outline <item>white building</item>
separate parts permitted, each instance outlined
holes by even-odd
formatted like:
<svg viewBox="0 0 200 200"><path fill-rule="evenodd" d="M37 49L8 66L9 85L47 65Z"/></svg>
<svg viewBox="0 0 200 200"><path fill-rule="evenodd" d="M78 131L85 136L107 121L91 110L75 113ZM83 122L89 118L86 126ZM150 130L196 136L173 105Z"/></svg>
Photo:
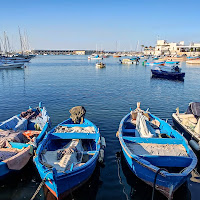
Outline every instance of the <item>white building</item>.
<svg viewBox="0 0 200 200"><path fill-rule="evenodd" d="M157 43L155 49L155 55L182 55L186 54L188 57L188 55L195 56L200 55L200 43L192 43L189 45L184 45L184 41L182 41L178 43L173 42L169 43L165 40L157 40Z"/></svg>

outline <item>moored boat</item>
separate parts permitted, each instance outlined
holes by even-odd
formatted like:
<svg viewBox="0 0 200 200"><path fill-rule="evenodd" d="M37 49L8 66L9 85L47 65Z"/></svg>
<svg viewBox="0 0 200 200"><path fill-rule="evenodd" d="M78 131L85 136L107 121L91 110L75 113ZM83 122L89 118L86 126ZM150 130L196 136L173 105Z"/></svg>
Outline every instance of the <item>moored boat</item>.
<svg viewBox="0 0 200 200"><path fill-rule="evenodd" d="M24 63L21 63L7 62L8 61L4 62L0 61L0 69L5 69L18 68L22 68L24 65Z"/></svg>
<svg viewBox="0 0 200 200"><path fill-rule="evenodd" d="M152 77L156 77L170 79L174 79L183 80L185 76L185 73L180 71L182 70L176 65L170 65L168 66L155 66L151 69Z"/></svg>
<svg viewBox="0 0 200 200"><path fill-rule="evenodd" d="M200 64L200 58L196 59L187 60L186 63L189 64Z"/></svg>
<svg viewBox="0 0 200 200"><path fill-rule="evenodd" d="M184 113L179 113L179 108L177 108L177 112L172 114L172 116L173 122L175 126L183 135L188 141L190 145L195 151L198 154L196 155L200 155L200 102L191 102L188 107L187 111Z"/></svg>
<svg viewBox="0 0 200 200"><path fill-rule="evenodd" d="M105 68L106 66L106 64L101 62L97 63L96 62L96 67L99 68Z"/></svg>
<svg viewBox="0 0 200 200"><path fill-rule="evenodd" d="M186 141L183 136L176 131L166 122L160 119L147 111L140 110L140 105L138 102L137 108L129 113L122 119L120 123L119 128L117 135L119 139L124 156L128 165L131 170L136 176L162 193L169 199L173 199L173 193L185 182L186 182L191 172L195 167L197 163L197 159L194 153L188 145Z"/></svg>
<svg viewBox="0 0 200 200"><path fill-rule="evenodd" d="M97 54L93 54L90 56L88 56L88 60L102 60L104 58L102 57Z"/></svg>
<svg viewBox="0 0 200 200"><path fill-rule="evenodd" d="M164 60L163 62L145 62L147 63L144 65L149 66L164 65L165 64Z"/></svg>
<svg viewBox="0 0 200 200"><path fill-rule="evenodd" d="M85 111L84 107L75 107L70 110L71 115L70 118L62 122L52 129L45 137L41 144L38 148L34 160L39 173L46 186L57 199L61 199L83 183L91 176L96 166L98 159L101 161L104 153L105 141L100 135L98 128L90 121L85 118L84 119Z"/></svg>
<svg viewBox="0 0 200 200"><path fill-rule="evenodd" d="M36 148L39 143L43 138L46 133L47 129L49 126L50 119L44 106L43 108L40 102L39 107L35 108L30 108L26 111L14 116L11 118L0 123L0 179L3 179L7 175L15 171L21 170L28 162L33 154L33 149Z"/></svg>

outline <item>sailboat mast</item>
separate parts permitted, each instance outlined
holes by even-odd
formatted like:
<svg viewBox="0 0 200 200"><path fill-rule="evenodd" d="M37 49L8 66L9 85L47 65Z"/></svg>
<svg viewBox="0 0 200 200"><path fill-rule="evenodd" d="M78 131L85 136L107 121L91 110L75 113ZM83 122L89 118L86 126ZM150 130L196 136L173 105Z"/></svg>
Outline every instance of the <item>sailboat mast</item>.
<svg viewBox="0 0 200 200"><path fill-rule="evenodd" d="M23 56L23 43L21 34L20 29L19 27L19 33L21 46L21 52Z"/></svg>
<svg viewBox="0 0 200 200"><path fill-rule="evenodd" d="M7 40L6 33L4 30L4 45L5 55L6 53L8 57L7 43Z"/></svg>

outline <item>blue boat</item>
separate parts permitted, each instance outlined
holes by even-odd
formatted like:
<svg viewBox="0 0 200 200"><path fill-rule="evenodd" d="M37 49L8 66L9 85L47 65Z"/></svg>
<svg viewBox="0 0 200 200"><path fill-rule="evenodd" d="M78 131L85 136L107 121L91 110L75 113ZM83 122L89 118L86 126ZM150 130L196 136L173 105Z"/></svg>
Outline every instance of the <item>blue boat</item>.
<svg viewBox="0 0 200 200"><path fill-rule="evenodd" d="M175 65L181 63L178 61L166 61L165 64L171 64Z"/></svg>
<svg viewBox="0 0 200 200"><path fill-rule="evenodd" d="M146 65L147 66L151 66L164 65L166 63L163 61L161 62L146 62L145 66Z"/></svg>
<svg viewBox="0 0 200 200"><path fill-rule="evenodd" d="M119 128L117 135L119 139L121 145L122 151L129 166L131 170L136 176L162 193L169 199L173 199L173 193L185 182L186 182L191 172L195 167L197 163L197 159L194 153L188 145L186 141L183 136L176 131L166 122L153 115L147 111L140 110L140 105L138 102L137 108L129 113L122 119L120 123Z"/></svg>
<svg viewBox="0 0 200 200"><path fill-rule="evenodd" d="M182 70L177 66L171 65L173 66L155 66L155 67L151 69L152 77L156 77L170 79L174 79L183 80L185 76L185 73L180 71Z"/></svg>
<svg viewBox="0 0 200 200"><path fill-rule="evenodd" d="M45 135L49 126L50 119L44 106L43 108L40 102L39 107L35 108L30 108L26 111L14 116L11 118L0 123L0 179L4 179L8 175L12 174L14 172L21 170L28 162L33 155L33 151L41 141Z"/></svg>
<svg viewBox="0 0 200 200"><path fill-rule="evenodd" d="M96 166L98 160L101 161L104 153L103 149L106 144L102 145L103 138L101 138L98 128L90 121L84 118L82 122L76 123L70 118L55 126L48 134L47 134L42 142L38 148L34 160L36 166L40 175L46 186L50 191L57 199L61 199L65 196L88 180L92 174Z"/></svg>

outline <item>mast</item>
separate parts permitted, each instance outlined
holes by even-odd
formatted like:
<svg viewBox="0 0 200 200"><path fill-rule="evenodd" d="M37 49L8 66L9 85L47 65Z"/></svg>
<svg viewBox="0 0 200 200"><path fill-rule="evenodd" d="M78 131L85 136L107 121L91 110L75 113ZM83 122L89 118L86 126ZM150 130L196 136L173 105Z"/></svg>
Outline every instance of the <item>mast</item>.
<svg viewBox="0 0 200 200"><path fill-rule="evenodd" d="M7 43L7 40L6 33L4 30L4 48L5 54L7 54L8 57Z"/></svg>
<svg viewBox="0 0 200 200"><path fill-rule="evenodd" d="M21 34L20 30L20 26L19 28L18 26L19 30L20 41L21 47L21 52L23 56L23 43Z"/></svg>

